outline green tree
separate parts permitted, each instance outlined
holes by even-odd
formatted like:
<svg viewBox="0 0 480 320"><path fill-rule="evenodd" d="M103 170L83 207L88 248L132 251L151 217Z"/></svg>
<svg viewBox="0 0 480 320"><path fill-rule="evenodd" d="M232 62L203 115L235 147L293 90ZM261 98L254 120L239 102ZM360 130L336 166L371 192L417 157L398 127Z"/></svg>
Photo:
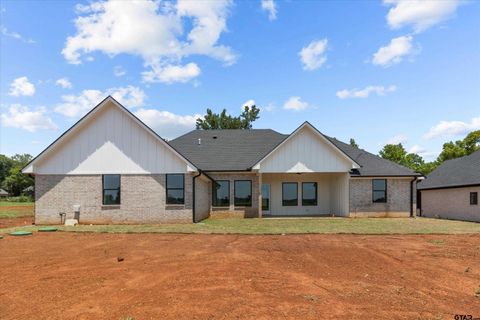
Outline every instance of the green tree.
<svg viewBox="0 0 480 320"><path fill-rule="evenodd" d="M0 187L2 187L6 177L9 175L10 170L14 165L14 161L10 158L2 154L0 154Z"/></svg>
<svg viewBox="0 0 480 320"><path fill-rule="evenodd" d="M28 187L34 184L33 178L28 175L22 173L21 170L24 167L18 164L10 170L9 174L6 178L3 185L8 192L14 196L18 196L21 195L23 190Z"/></svg>
<svg viewBox="0 0 480 320"><path fill-rule="evenodd" d="M439 155L437 159L440 163L441 163L448 160L457 158L465 156L467 154L463 140L459 140L454 142L452 141L443 144L442 151Z"/></svg>
<svg viewBox="0 0 480 320"><path fill-rule="evenodd" d="M464 141L464 147L467 155L471 154L476 151L480 149L480 129L476 131L471 132L464 138L463 143Z"/></svg>
<svg viewBox="0 0 480 320"><path fill-rule="evenodd" d="M207 113L201 118L197 119L196 124L196 128L205 130L216 129L252 129L252 123L259 118L260 109L259 109L254 105L251 107L245 106L243 111L239 116L235 117L228 115L226 109L223 109L221 113L218 114L213 112L211 109L207 109Z"/></svg>
<svg viewBox="0 0 480 320"><path fill-rule="evenodd" d="M358 149L359 147L359 146L356 142L354 138L350 138L350 143L349 141L350 146L351 146Z"/></svg>
<svg viewBox="0 0 480 320"><path fill-rule="evenodd" d="M399 144L386 144L383 148L379 153L382 158L389 160L406 167L411 169L424 175L428 174L435 169L438 165L438 161L430 162L425 162L423 158L419 155L415 153L408 153L405 149L401 143Z"/></svg>
<svg viewBox="0 0 480 320"><path fill-rule="evenodd" d="M401 143L397 144L388 144L384 146L382 150L380 150L379 155L383 158L389 160L398 164L406 166L407 161L406 160L407 152Z"/></svg>

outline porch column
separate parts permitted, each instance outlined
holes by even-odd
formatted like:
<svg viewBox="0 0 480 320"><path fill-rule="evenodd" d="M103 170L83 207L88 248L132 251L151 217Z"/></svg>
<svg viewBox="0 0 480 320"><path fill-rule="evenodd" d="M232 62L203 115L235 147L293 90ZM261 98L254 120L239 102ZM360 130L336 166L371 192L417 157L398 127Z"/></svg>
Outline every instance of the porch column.
<svg viewBox="0 0 480 320"><path fill-rule="evenodd" d="M262 218L262 173L259 172L258 175L258 217L261 218Z"/></svg>

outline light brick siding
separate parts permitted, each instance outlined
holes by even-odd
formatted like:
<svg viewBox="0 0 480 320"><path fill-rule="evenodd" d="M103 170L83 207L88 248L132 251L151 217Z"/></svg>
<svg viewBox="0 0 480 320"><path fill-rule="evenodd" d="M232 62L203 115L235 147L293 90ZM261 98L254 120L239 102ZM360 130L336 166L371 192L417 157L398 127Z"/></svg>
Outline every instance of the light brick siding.
<svg viewBox="0 0 480 320"><path fill-rule="evenodd" d="M118 223L150 223L173 222L192 222L192 175L185 174L185 205L166 205L165 174L153 174L151 175L121 175L121 204L117 206L102 206L102 175L37 175L35 181L35 196L36 200L35 207L35 223L40 224L60 224L59 212L65 212L67 218L74 218L73 205L77 204L81 206L79 219L80 223L93 224Z"/></svg>
<svg viewBox="0 0 480 320"><path fill-rule="evenodd" d="M259 213L259 194L260 190L259 185L259 178L257 174L246 174L224 173L208 173L212 178L216 180L230 180L230 207L212 207L212 214L214 215L217 213L231 213L240 215L246 217L258 217ZM252 180L252 207L234 207L234 180Z"/></svg>
<svg viewBox="0 0 480 320"><path fill-rule="evenodd" d="M477 192L480 196L480 186L475 187L455 188L445 189L425 190L421 190L421 215L427 217L435 217L480 222L480 205L470 205L470 192Z"/></svg>
<svg viewBox="0 0 480 320"><path fill-rule="evenodd" d="M372 198L372 179L358 178L351 178L349 187L350 191L349 200L350 216L355 217L361 217L365 216L372 217L408 217L410 214L410 188L412 178L402 179L387 179L387 203L373 203ZM413 192L414 204L416 201L416 192L414 188Z"/></svg>
<svg viewBox="0 0 480 320"><path fill-rule="evenodd" d="M210 213L211 199L211 190L212 186L211 181L205 178L201 177L197 178L196 177L195 186L195 221L200 221L209 217Z"/></svg>

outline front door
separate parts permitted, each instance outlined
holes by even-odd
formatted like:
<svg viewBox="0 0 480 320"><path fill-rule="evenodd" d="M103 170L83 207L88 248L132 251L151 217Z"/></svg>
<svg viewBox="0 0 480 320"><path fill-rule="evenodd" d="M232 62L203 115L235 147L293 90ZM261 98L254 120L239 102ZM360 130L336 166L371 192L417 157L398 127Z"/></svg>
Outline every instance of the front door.
<svg viewBox="0 0 480 320"><path fill-rule="evenodd" d="M262 214L269 215L270 213L270 184L262 184Z"/></svg>

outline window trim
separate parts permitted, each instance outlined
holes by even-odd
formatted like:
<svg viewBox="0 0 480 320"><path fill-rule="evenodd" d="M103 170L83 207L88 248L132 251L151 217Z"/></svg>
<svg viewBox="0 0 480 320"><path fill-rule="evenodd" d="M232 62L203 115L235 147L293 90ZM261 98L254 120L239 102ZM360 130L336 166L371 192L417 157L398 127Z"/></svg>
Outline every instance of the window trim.
<svg viewBox="0 0 480 320"><path fill-rule="evenodd" d="M121 205L121 174L102 174L102 206L117 206ZM119 192L119 197L118 203L106 204L105 201L105 191L107 190L118 190ZM117 188L111 189L113 188L106 189L105 186L105 176L118 176L119 178L119 187Z"/></svg>
<svg viewBox="0 0 480 320"><path fill-rule="evenodd" d="M478 205L478 192L470 192L470 205ZM475 198L475 201L472 200Z"/></svg>
<svg viewBox="0 0 480 320"><path fill-rule="evenodd" d="M299 206L298 205L298 182L282 182L282 206L291 207ZM295 184L296 188L296 204L285 204L284 189L284 185L287 184Z"/></svg>
<svg viewBox="0 0 480 320"><path fill-rule="evenodd" d="M234 191L233 196L234 194L233 200L235 208L236 207L252 207L253 203L253 191L252 180L242 179L238 180L234 180ZM236 202L236 182L249 182L250 186L250 204L248 205L237 205Z"/></svg>
<svg viewBox="0 0 480 320"><path fill-rule="evenodd" d="M231 203L230 188L230 180L217 180L213 183L212 184L212 207L220 208L223 207L229 207ZM216 195L215 184L218 182L227 182L228 184L228 205L220 205L216 204Z"/></svg>
<svg viewBox="0 0 480 320"><path fill-rule="evenodd" d="M318 183L316 182L311 182L305 181L307 182L302 182L302 206L317 206L318 204ZM304 185L306 184L314 184L315 188L315 203L313 204L306 204L303 202L307 199L304 199ZM297 192L298 194L298 189Z"/></svg>
<svg viewBox="0 0 480 320"><path fill-rule="evenodd" d="M176 205L181 206L185 205L185 174L181 173L174 173L170 174L166 174L165 183L165 204L168 205ZM168 191L171 190L182 190L183 192L183 203L169 203L168 200ZM168 176L170 176L171 175L181 175L183 179L183 188L168 188Z"/></svg>
<svg viewBox="0 0 480 320"><path fill-rule="evenodd" d="M386 203L388 202L387 193L388 188L387 179L372 179L372 203ZM385 181L385 190L376 190L374 186L374 181L376 181L377 180L381 180ZM386 200L382 201L375 201L374 196L375 192L380 192L383 191L385 195L384 198Z"/></svg>

